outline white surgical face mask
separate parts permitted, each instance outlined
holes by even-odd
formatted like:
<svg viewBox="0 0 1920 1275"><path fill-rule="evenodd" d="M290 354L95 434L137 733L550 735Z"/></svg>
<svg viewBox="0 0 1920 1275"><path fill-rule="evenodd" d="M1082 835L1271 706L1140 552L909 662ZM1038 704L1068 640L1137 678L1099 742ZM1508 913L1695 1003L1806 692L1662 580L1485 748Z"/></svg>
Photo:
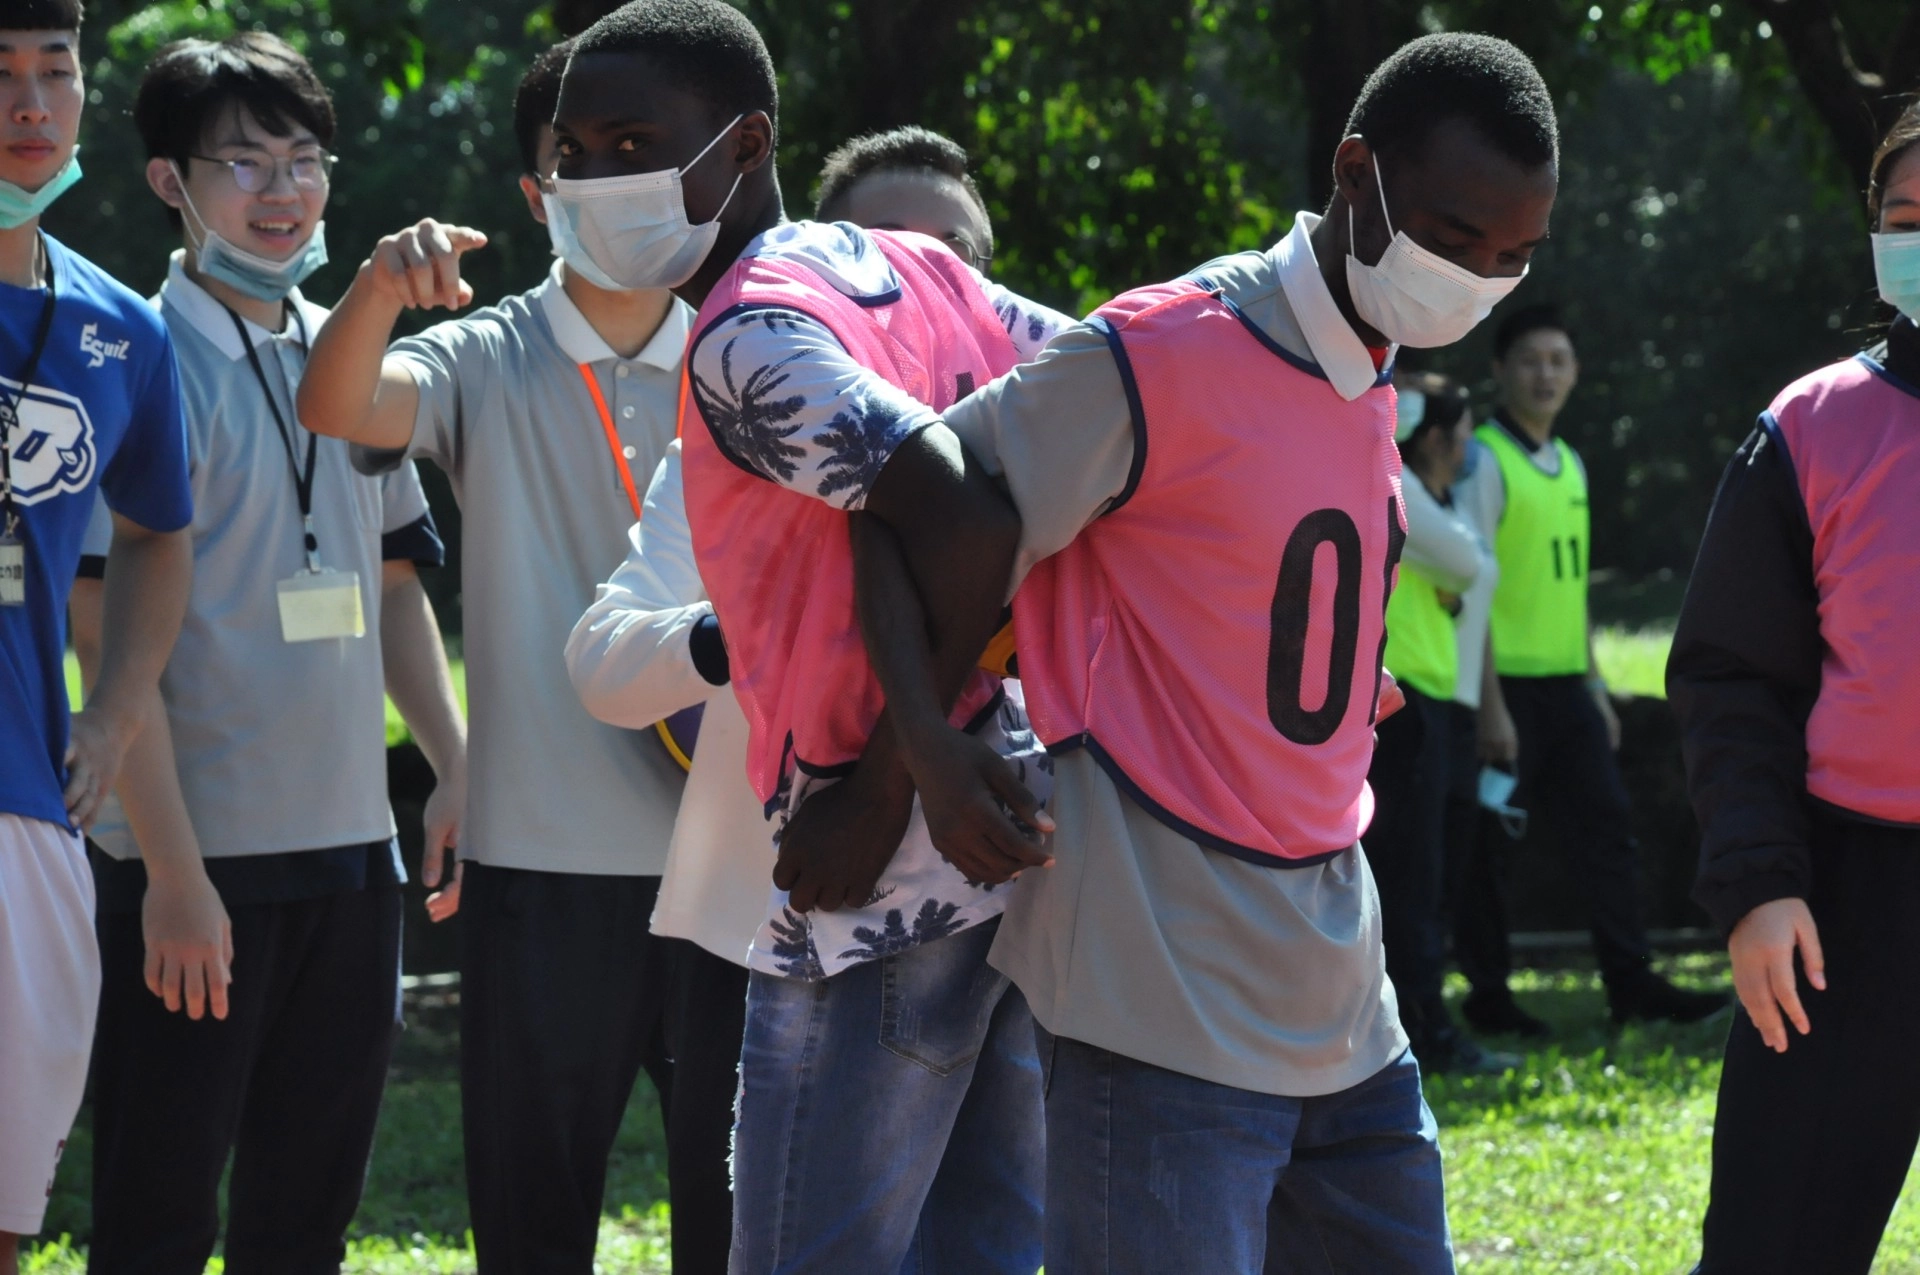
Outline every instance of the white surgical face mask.
<svg viewBox="0 0 1920 1275"><path fill-rule="evenodd" d="M1872 248L1879 293L1882 299L1913 322L1920 323L1920 231L1877 233L1872 235Z"/></svg>
<svg viewBox="0 0 1920 1275"><path fill-rule="evenodd" d="M1384 216L1392 240L1376 265L1364 265L1352 254L1353 214L1349 204L1349 253L1346 264L1348 282L1355 309L1362 320L1395 343L1414 348L1436 348L1460 340L1518 285L1526 274L1502 278L1483 278L1414 243L1404 231L1394 232L1388 213L1376 155L1372 158Z"/></svg>
<svg viewBox="0 0 1920 1275"><path fill-rule="evenodd" d="M609 291L677 287L691 278L712 250L720 229L719 219L741 182L739 175L713 219L697 227L688 222L681 177L745 116L737 116L683 168L627 176L582 180L549 179L542 196L554 253L586 281Z"/></svg>

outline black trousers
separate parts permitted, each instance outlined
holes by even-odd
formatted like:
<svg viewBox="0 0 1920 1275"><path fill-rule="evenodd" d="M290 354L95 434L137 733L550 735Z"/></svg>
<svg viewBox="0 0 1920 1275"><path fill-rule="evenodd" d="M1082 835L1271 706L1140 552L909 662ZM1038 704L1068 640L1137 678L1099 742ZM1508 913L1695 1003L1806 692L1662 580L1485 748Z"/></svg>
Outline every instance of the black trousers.
<svg viewBox="0 0 1920 1275"><path fill-rule="evenodd" d="M1822 815L1815 820L1809 905L1818 926L1829 989L1815 992L1801 973L1798 991L1813 1030L1803 1038L1788 1024L1789 1046L1783 1055L1769 1050L1743 1009L1736 1013L1728 1039L1713 1138L1712 1179L1701 1270L1706 1275L1866 1275L1920 1140L1920 1088L1912 1077L1920 1046L1920 901L1920 830L1881 828Z"/></svg>
<svg viewBox="0 0 1920 1275"><path fill-rule="evenodd" d="M213 1251L219 1226L218 1186L230 1152L233 1156L225 1261L232 1275L300 1275L337 1272L345 1254L344 1234L360 1202L399 1011L401 896L397 886L385 885L307 900L230 906L235 955L228 1019L192 1021L168 1010L143 984L144 944L139 912L103 913L97 920L104 979L93 1063L93 1225L88 1270L96 1275L200 1275Z"/></svg>
<svg viewBox="0 0 1920 1275"><path fill-rule="evenodd" d="M1385 967L1397 994L1401 1020L1418 1054L1449 1022L1442 998L1445 950L1441 920L1445 858L1445 803L1453 742L1447 705L1402 683L1407 706L1379 723L1369 778L1376 800L1376 814L1362 842L1381 900Z"/></svg>
<svg viewBox="0 0 1920 1275"><path fill-rule="evenodd" d="M1443 816L1446 867L1443 930L1452 934L1454 957L1473 990L1505 995L1512 966L1508 896L1512 841L1479 802L1478 710L1456 703L1445 704L1444 718L1451 742Z"/></svg>
<svg viewBox="0 0 1920 1275"><path fill-rule="evenodd" d="M660 879L537 872L467 863L462 890L461 1073L469 1201L479 1268L488 1275L587 1275L592 1269L610 1152L637 1075L644 1068L657 1089L668 1137L675 1270L723 1271L732 1228L726 1169L733 1086L744 1008L744 971L735 979L687 943L654 937L648 927ZM672 1053L677 1038L690 1088L684 1106Z"/></svg>
<svg viewBox="0 0 1920 1275"><path fill-rule="evenodd" d="M1529 812L1530 826L1546 832L1565 853L1588 906L1594 948L1603 978L1611 985L1644 972L1650 955L1639 895L1638 849L1630 827L1630 804L1603 720L1582 676L1557 677L1503 677L1500 685L1519 737L1519 784L1512 801ZM1506 950L1504 910L1482 906L1460 909L1458 928L1467 930L1458 945L1462 965L1475 988L1503 988L1512 964ZM1497 920L1503 931L1497 936L1485 930Z"/></svg>

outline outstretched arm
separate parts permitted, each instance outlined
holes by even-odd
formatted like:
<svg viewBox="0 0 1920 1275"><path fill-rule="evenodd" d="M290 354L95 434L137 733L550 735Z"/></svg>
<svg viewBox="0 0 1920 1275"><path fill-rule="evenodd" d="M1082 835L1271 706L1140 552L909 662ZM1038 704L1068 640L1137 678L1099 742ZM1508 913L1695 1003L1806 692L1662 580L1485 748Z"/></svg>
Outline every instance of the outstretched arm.
<svg viewBox="0 0 1920 1275"><path fill-rule="evenodd" d="M485 245L486 237L478 231L425 219L413 227L381 239L316 337L297 395L298 417L309 430L378 450L398 450L410 443L419 401L417 385L405 367L384 357L396 321L406 308L461 308L472 301L472 288L460 277L459 262L463 253Z"/></svg>

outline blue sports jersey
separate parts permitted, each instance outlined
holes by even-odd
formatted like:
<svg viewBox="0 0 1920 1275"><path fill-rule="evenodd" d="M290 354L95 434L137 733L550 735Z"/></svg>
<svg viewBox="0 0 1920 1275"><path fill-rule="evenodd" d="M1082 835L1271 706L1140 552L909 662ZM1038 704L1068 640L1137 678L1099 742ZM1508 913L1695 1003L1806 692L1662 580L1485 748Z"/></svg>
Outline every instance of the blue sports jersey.
<svg viewBox="0 0 1920 1275"><path fill-rule="evenodd" d="M98 487L111 510L152 531L179 531L191 520L184 419L174 358L166 328L150 304L48 235L45 243L58 297L50 333L8 441L26 568L26 605L0 607L0 811L68 826L63 795L69 723L63 664L67 602ZM19 392L45 299L45 291L0 284L0 391L10 399Z"/></svg>

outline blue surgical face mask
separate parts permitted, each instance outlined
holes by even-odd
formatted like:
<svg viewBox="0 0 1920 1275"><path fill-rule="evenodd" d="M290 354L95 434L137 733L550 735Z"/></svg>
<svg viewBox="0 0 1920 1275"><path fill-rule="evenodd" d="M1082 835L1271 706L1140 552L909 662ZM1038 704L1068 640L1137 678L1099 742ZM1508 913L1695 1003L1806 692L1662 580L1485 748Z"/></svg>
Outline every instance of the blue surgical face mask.
<svg viewBox="0 0 1920 1275"><path fill-rule="evenodd" d="M1497 817L1503 829L1510 838L1517 840L1524 837L1528 822L1528 811L1508 804L1519 782L1513 773L1488 765L1480 771L1478 786L1479 804Z"/></svg>
<svg viewBox="0 0 1920 1275"><path fill-rule="evenodd" d="M328 261L323 221L317 223L303 248L284 261L277 261L241 250L209 228L186 194L185 179L176 165L174 169L188 213L199 226L199 240L195 250L197 271L254 299L270 302L281 301Z"/></svg>
<svg viewBox="0 0 1920 1275"><path fill-rule="evenodd" d="M1876 233L1871 236L1873 255L1879 292L1882 299L1913 322L1920 323L1920 231Z"/></svg>
<svg viewBox="0 0 1920 1275"><path fill-rule="evenodd" d="M81 178L77 145L67 164L37 191L29 192L10 182L0 181L0 228L15 229L40 216L61 195Z"/></svg>

